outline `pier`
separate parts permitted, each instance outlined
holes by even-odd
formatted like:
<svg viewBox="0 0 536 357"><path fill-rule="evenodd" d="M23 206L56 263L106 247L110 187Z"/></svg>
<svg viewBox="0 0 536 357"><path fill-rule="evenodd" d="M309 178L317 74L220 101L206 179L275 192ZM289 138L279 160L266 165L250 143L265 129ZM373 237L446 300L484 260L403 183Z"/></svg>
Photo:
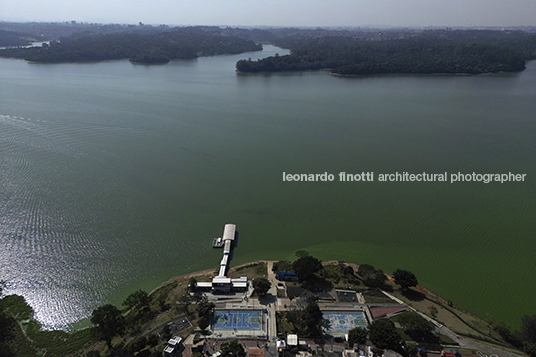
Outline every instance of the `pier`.
<svg viewBox="0 0 536 357"><path fill-rule="evenodd" d="M236 224L225 224L223 234L221 238L214 238L211 245L215 248L219 248L223 247L223 256L221 261L218 275L214 277L211 283L198 283L198 287L209 289L213 292L218 293L229 293L233 291L247 291L247 277L241 277L237 279L232 279L226 275L228 269L230 260L230 256L233 248L236 234Z"/></svg>

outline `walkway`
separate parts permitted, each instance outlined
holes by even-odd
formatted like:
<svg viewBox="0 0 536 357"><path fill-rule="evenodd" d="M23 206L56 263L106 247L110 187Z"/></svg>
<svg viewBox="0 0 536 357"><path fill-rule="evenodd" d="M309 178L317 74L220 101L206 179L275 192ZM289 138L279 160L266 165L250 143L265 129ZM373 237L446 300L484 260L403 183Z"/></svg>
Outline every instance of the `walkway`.
<svg viewBox="0 0 536 357"><path fill-rule="evenodd" d="M414 308L406 304L401 300L386 292L382 290L382 294L383 293L390 298L398 303L409 307L413 311L417 313L425 319L430 322L436 326L436 331L441 334L445 335L456 341L461 348L473 349L482 351L488 354L488 355L495 354L501 357L521 357L522 355L502 350L491 345L476 341L472 339L461 337L457 334L445 326L424 314L418 311ZM460 317L456 315L456 316L465 323Z"/></svg>
<svg viewBox="0 0 536 357"><path fill-rule="evenodd" d="M273 265L273 261L267 261L267 270L268 280L270 281L271 285L267 295L271 295L273 297L269 301L267 305L268 317L268 340L274 342L277 337L276 315L277 293L277 286L278 282L275 278L276 274L272 272Z"/></svg>

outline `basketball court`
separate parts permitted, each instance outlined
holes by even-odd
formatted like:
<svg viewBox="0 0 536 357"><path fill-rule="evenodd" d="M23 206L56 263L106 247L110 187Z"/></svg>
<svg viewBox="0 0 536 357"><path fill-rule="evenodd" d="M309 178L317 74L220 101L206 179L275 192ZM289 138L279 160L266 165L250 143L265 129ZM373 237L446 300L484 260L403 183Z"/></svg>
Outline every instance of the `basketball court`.
<svg viewBox="0 0 536 357"><path fill-rule="evenodd" d="M220 310L215 312L213 330L261 330L262 326L262 320L261 311L256 310L252 311L244 310Z"/></svg>

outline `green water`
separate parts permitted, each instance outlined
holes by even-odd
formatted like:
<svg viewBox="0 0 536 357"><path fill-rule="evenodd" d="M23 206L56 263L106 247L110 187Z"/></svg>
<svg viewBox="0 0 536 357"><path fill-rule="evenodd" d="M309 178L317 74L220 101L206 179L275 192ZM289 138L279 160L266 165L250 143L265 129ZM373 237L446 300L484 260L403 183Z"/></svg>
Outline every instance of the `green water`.
<svg viewBox="0 0 536 357"><path fill-rule="evenodd" d="M119 304L129 293L139 288L150 290L175 275L218 266L222 252L211 248L212 238L221 236L224 223L236 223L239 235L232 265L257 259L293 259L295 251L303 248L319 258L368 263L389 273L399 267L413 271L425 287L482 316L487 313L516 325L523 314L534 314L536 308L535 211L536 61L520 74L469 76L397 76L354 78L331 77L327 72L248 75L234 73L234 64L239 58L258 57L285 51L268 46L264 53L204 58L158 66L140 66L121 61L84 64L37 65L15 60L0 59L0 244L0 270L10 292L24 295L46 327L66 327L88 316L96 306L109 302ZM338 182L338 173L424 173L509 173L527 174L524 182L497 183L403 182ZM330 173L336 175L334 182L283 182L283 173Z"/></svg>

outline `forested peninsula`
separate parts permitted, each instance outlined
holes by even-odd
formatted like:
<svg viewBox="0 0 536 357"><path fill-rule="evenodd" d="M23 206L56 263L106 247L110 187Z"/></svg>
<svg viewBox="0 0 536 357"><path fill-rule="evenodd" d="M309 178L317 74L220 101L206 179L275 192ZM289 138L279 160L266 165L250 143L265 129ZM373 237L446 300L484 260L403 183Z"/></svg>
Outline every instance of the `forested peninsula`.
<svg viewBox="0 0 536 357"><path fill-rule="evenodd" d="M162 27L152 27L142 32L139 27L111 27L110 31L100 32L90 28L51 40L39 47L27 47L8 48L0 50L0 57L19 58L32 62L47 63L77 62L128 59L134 63L150 64L155 63L166 63L174 59L192 59L201 56L207 56L239 53L262 50L262 45L256 43L250 39L228 34L225 30L217 27L201 27L203 26L174 28Z"/></svg>
<svg viewBox="0 0 536 357"><path fill-rule="evenodd" d="M257 61L243 60L237 62L236 69L240 72L273 72L315 70L326 69L337 75L358 75L403 73L414 74L433 74L437 73L454 74L464 73L472 74L521 71L525 69L525 61L536 59L536 34L522 31L468 30L446 30L434 30L348 31L303 30L292 32L288 31L284 35L272 39L275 45L290 49L290 55L269 57Z"/></svg>

